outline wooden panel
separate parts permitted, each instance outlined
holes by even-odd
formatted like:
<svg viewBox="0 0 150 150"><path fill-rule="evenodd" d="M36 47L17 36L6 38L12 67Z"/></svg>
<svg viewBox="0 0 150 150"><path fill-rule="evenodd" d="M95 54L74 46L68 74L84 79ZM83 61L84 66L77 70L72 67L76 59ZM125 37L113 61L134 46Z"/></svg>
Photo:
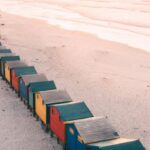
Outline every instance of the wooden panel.
<svg viewBox="0 0 150 150"><path fill-rule="evenodd" d="M59 113L55 107L51 107L50 112L50 127L51 129L60 140L61 140L64 144L66 140L65 137L65 133L66 135L65 131L65 127L64 123L60 120Z"/></svg>
<svg viewBox="0 0 150 150"><path fill-rule="evenodd" d="M46 126L46 105L43 104L42 98L40 94L38 93L36 93L35 98L35 102L36 100L35 105L35 111L36 113L43 122L43 124L44 122Z"/></svg>
<svg viewBox="0 0 150 150"><path fill-rule="evenodd" d="M23 75L22 78L26 86L27 85L30 83L38 82L47 81L47 79L45 75L43 74L34 74L30 75Z"/></svg>
<svg viewBox="0 0 150 150"><path fill-rule="evenodd" d="M53 104L54 103L59 103L68 102L72 101L69 95L66 91L62 90L51 90L47 91L44 91L40 92L41 96L42 96L43 100L45 103L49 103Z"/></svg>
<svg viewBox="0 0 150 150"><path fill-rule="evenodd" d="M8 64L5 64L5 77L8 82L10 82L10 70Z"/></svg>
<svg viewBox="0 0 150 150"><path fill-rule="evenodd" d="M12 72L12 86L17 92L18 90L18 85L19 87L18 79L19 79L16 75L14 69Z"/></svg>
<svg viewBox="0 0 150 150"><path fill-rule="evenodd" d="M78 131L83 139L84 143L90 143L95 142L108 140L118 138L119 136L118 134L109 123L107 119L105 118L93 118L91 119L83 120L75 123L75 125L78 130Z"/></svg>

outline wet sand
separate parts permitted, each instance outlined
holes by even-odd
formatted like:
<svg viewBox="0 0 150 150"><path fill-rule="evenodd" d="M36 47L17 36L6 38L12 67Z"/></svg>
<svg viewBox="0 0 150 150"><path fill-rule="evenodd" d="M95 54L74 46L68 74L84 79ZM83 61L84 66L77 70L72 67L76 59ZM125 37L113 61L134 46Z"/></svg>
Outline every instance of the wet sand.
<svg viewBox="0 0 150 150"><path fill-rule="evenodd" d="M139 49L132 48L122 44L99 39L94 36L85 33L68 31L50 25L43 21L16 16L1 12L0 24L5 24L0 26L1 41L7 46L22 57L28 64L35 65L38 71L46 74L49 79L55 80L58 89L66 89L70 94L74 101L84 100L92 111L97 116L108 116L110 121L122 137L133 138L140 138L147 149L150 149L150 110L149 112L150 104L150 53L144 51ZM0 81L0 88L5 88L0 90L1 97L0 114L1 119L0 126L1 129L5 128L5 130L1 130L0 139L3 144L0 145L0 149L12 150L16 150L25 149L40 149L47 150L48 148L53 150L51 143L48 139L48 135L44 134L40 129L39 124L35 123L30 114L16 96L11 90L5 90L6 84L2 81ZM34 142L32 144L32 139L27 136L36 137ZM27 122L28 128L25 128ZM14 139L19 139L14 141Z"/></svg>

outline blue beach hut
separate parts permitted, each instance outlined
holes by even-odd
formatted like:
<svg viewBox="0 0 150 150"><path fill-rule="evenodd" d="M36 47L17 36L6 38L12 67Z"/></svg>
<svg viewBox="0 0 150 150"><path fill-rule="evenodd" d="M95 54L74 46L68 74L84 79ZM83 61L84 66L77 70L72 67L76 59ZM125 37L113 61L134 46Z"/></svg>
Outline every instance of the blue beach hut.
<svg viewBox="0 0 150 150"><path fill-rule="evenodd" d="M144 150L143 146L142 145L139 140L132 140L120 138L120 137L113 127L112 127L108 121L108 119L104 118L97 117L93 117L93 118L81 120L74 122L74 124L70 123L67 124L67 141L66 146L67 150Z"/></svg>
<svg viewBox="0 0 150 150"><path fill-rule="evenodd" d="M19 84L19 95L24 102L24 103L28 104L28 100L27 102L28 98L28 90L27 90L29 86L33 83L38 82L48 81L47 77L43 74L33 74L31 75L23 75L20 77Z"/></svg>

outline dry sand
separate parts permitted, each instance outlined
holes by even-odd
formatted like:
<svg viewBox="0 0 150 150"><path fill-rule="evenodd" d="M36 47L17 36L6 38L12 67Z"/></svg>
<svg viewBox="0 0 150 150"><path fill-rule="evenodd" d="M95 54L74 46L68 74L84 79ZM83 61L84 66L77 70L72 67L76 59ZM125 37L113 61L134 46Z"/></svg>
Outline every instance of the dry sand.
<svg viewBox="0 0 150 150"><path fill-rule="evenodd" d="M133 138L140 138L146 148L150 150L150 100L150 54L142 50L133 48L117 43L101 40L93 36L84 33L67 31L48 25L44 21L29 19L8 14L1 12L0 24L5 24L4 26L0 26L0 31L3 44L7 46L22 57L28 64L35 65L38 71L46 74L49 79L55 80L58 89L65 88L70 94L74 101L84 100L92 111L97 116L108 116L111 122L118 131L122 137ZM0 81L0 93L1 97L0 112L0 139L0 149L10 150L31 149L53 150L52 145L56 145L55 149L59 149L55 141L50 138L40 130L39 124L34 121L30 114L16 96L11 90L7 90L8 86L2 81Z"/></svg>

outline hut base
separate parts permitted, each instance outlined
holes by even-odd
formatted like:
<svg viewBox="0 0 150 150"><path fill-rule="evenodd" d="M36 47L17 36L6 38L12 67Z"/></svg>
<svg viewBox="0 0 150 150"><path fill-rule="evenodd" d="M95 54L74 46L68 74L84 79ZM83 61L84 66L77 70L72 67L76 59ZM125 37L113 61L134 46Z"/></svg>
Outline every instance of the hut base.
<svg viewBox="0 0 150 150"><path fill-rule="evenodd" d="M63 143L56 135L51 129L50 131L50 137L52 138L56 138L57 139L57 143L61 145L63 149L64 150L66 150L66 143Z"/></svg>
<svg viewBox="0 0 150 150"><path fill-rule="evenodd" d="M44 133L48 133L49 131L49 126L44 124L45 123L41 120L40 119L41 124L41 128L46 132Z"/></svg>

